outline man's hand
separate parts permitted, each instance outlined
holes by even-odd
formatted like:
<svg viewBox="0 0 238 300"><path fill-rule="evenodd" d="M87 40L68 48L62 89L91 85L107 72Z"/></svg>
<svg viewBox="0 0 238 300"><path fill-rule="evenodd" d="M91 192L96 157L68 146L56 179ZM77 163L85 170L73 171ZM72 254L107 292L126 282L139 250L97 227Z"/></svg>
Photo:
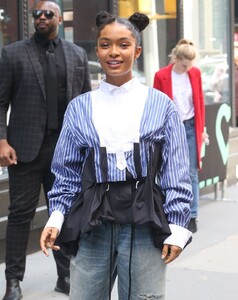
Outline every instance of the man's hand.
<svg viewBox="0 0 238 300"><path fill-rule="evenodd" d="M0 166L2 167L6 167L15 164L16 166L17 162L17 158L15 150L9 145L6 139L1 139L0 142Z"/></svg>
<svg viewBox="0 0 238 300"><path fill-rule="evenodd" d="M47 256L49 256L47 249L50 248L54 250L60 250L60 247L54 244L59 232L59 231L57 228L53 227L46 227L42 232L40 240L40 246L43 253Z"/></svg>
<svg viewBox="0 0 238 300"><path fill-rule="evenodd" d="M182 252L182 248L181 248L177 246L172 245L164 244L162 251L162 259L164 259L164 263L167 264L171 262L177 258L180 254Z"/></svg>

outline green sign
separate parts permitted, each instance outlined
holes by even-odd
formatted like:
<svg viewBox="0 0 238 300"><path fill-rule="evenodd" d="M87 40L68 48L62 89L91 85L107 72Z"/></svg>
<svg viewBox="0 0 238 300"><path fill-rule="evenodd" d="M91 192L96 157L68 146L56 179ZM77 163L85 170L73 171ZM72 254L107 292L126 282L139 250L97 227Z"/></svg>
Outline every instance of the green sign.
<svg viewBox="0 0 238 300"><path fill-rule="evenodd" d="M204 143L202 147L202 171L199 173L200 187L201 188L215 184L226 179L226 174L228 157L229 153L229 124L231 117L231 108L228 104L224 103L215 103L217 104L206 105L206 131L209 136L210 143L207 145Z"/></svg>

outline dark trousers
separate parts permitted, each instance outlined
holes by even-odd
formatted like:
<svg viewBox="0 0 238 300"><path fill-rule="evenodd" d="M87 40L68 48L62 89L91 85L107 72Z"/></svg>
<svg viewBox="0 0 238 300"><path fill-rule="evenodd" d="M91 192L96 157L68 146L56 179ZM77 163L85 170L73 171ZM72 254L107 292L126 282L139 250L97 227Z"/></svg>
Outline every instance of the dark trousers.
<svg viewBox="0 0 238 300"><path fill-rule="evenodd" d="M45 136L39 153L35 160L29 163L18 162L18 164L8 168L9 176L9 189L10 199L9 212L6 236L6 269L5 271L6 279L16 279L23 280L25 270L27 243L28 245L31 221L33 220L38 203L41 187L43 185L45 196L46 196L48 191L50 190L54 180L54 176L50 171L51 162L58 137L58 133L50 136ZM69 258L60 251L53 251L57 267L58 276L67 277L69 276ZM48 198L46 197L46 203L48 208Z"/></svg>

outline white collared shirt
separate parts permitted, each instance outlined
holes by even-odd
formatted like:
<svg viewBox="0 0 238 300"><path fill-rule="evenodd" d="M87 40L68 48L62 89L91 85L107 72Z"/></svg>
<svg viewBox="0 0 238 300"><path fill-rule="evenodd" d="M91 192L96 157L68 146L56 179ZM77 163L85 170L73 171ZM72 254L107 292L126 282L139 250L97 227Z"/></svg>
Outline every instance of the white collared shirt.
<svg viewBox="0 0 238 300"><path fill-rule="evenodd" d="M133 79L121 86L120 87L112 85L104 81L101 81L100 88L92 92L92 100L93 122L99 136L101 147L106 147L108 153L115 153L117 158L117 167L121 170L127 167L124 153L133 149L133 143L139 143L140 128L140 124L144 108L148 93L148 87L140 83L138 79L134 78Z"/></svg>

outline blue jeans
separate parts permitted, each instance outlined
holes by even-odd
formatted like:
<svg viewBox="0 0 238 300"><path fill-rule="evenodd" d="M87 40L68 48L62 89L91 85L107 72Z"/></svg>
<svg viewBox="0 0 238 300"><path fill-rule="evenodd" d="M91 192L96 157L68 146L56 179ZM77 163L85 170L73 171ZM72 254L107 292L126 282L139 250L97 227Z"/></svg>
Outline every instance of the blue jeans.
<svg viewBox="0 0 238 300"><path fill-rule="evenodd" d="M109 298L110 288L110 271L112 275L111 289L118 275L118 290L119 300L158 299L165 300L165 275L166 267L161 258L161 250L154 247L149 225L136 225L131 243L132 232L131 225L123 225L107 223L96 228L85 238L81 238L79 244L79 249L77 255L71 259L70 274L70 300L105 300ZM128 297L129 290L131 290L131 296Z"/></svg>
<svg viewBox="0 0 238 300"><path fill-rule="evenodd" d="M197 218L198 214L199 198L199 183L198 170L197 145L196 140L195 125L194 118L185 121L184 123L188 145L189 150L190 170L190 176L192 184L193 200L191 204L191 217L193 218Z"/></svg>

